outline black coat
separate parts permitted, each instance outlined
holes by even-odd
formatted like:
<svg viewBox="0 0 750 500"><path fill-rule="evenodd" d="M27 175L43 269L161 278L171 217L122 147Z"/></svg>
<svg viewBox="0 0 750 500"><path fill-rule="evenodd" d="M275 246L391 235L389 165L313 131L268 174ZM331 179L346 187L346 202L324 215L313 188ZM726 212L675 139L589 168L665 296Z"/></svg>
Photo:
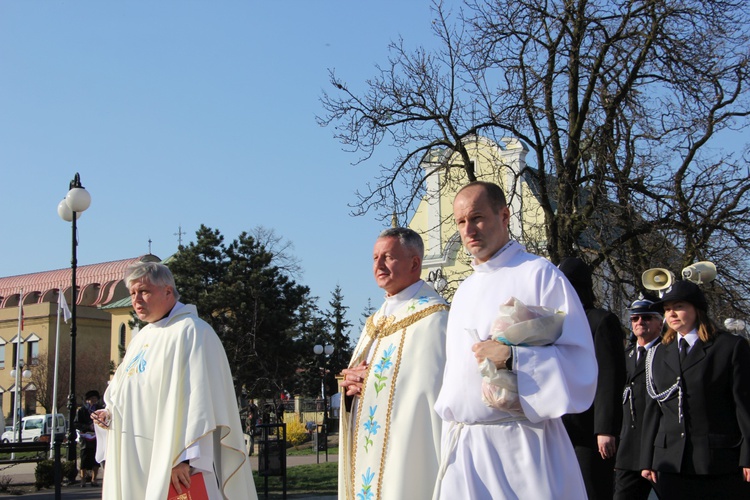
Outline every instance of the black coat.
<svg viewBox="0 0 750 500"><path fill-rule="evenodd" d="M743 338L723 332L704 344L700 339L691 348L681 371L677 339L667 345L661 344L655 348L652 366L656 393L661 392L678 382L682 390L682 421L679 417L679 397L676 391L660 405L648 397L644 423L641 468L674 473L707 475L738 473L738 467L750 467L750 344Z"/></svg>
<svg viewBox="0 0 750 500"><path fill-rule="evenodd" d="M82 406L77 409L75 418L74 423L74 427L82 433L95 431L94 426L94 422L91 416L92 411L85 407L86 406Z"/></svg>
<svg viewBox="0 0 750 500"><path fill-rule="evenodd" d="M637 344L633 344L625 351L625 366L626 370L625 387L622 402L622 423L615 467L619 469L630 470L641 470L640 463L641 443L644 413L646 405L646 382L645 367L646 353L642 355L640 360L636 361L637 357ZM657 337L657 342L651 347L654 348L661 340Z"/></svg>
<svg viewBox="0 0 750 500"><path fill-rule="evenodd" d="M563 421L573 445L598 449L596 435L601 434L618 436L621 425L621 397L625 380L624 335L619 319L612 313L603 309L593 308L585 310L593 336L598 369L597 387L594 401L591 407L582 413L563 415Z"/></svg>

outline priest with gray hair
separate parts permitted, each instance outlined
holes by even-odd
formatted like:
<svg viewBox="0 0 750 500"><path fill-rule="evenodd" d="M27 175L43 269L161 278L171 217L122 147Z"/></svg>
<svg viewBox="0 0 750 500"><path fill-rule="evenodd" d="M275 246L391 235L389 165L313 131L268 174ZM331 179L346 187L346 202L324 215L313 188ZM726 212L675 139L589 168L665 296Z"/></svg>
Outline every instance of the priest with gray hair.
<svg viewBox="0 0 750 500"><path fill-rule="evenodd" d="M342 372L343 403L340 411L338 500L366 498L425 500L431 498L433 485L438 474L441 432L441 420L433 408L440 389L445 359L445 331L448 313L448 304L432 287L420 279L424 249L421 237L410 228L390 228L380 233L375 242L373 253L373 272L376 284L385 291L384 303L367 321L348 368Z"/></svg>
<svg viewBox="0 0 750 500"><path fill-rule="evenodd" d="M172 273L165 265L152 262L138 262L127 269L125 279L137 317L147 324L133 339L104 396L106 408L91 415L99 426L107 429L106 474L103 499L166 499L171 485L178 494L203 482L209 499L256 499L257 495L245 447L232 378L224 348L214 330L198 316L195 306L180 303Z"/></svg>

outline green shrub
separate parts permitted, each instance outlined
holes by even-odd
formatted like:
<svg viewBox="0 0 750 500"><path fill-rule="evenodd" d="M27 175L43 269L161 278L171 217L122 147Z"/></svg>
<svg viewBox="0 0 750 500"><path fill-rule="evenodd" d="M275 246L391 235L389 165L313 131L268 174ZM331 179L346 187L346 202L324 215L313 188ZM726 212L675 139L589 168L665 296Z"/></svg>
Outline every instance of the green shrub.
<svg viewBox="0 0 750 500"><path fill-rule="evenodd" d="M62 474L63 478L67 478L69 483L73 483L76 479L78 475L78 471L77 466L75 461L66 461L61 462L62 468Z"/></svg>
<svg viewBox="0 0 750 500"><path fill-rule="evenodd" d="M52 486L54 483L54 460L49 459L38 462L35 471L35 485L38 490ZM78 469L77 471L76 462L66 460L61 462L62 478L67 478L68 482L71 483L76 480Z"/></svg>
<svg viewBox="0 0 750 500"><path fill-rule="evenodd" d="M35 471L35 487L39 490L52 486L54 483L54 460L44 460L37 463Z"/></svg>
<svg viewBox="0 0 750 500"><path fill-rule="evenodd" d="M309 437L309 435L306 430L304 424L298 421L294 421L287 424L287 441L293 446L297 446L305 442Z"/></svg>

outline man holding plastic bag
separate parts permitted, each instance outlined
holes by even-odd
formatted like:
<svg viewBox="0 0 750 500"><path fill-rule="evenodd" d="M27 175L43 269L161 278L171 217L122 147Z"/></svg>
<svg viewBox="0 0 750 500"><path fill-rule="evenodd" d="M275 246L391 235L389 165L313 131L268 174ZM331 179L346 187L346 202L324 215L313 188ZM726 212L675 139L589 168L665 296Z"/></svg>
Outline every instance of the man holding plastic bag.
<svg viewBox="0 0 750 500"><path fill-rule="evenodd" d="M527 253L517 242L510 240L508 226L510 215L502 190L495 184L475 181L459 191L454 201L454 215L464 247L472 254L474 273L461 284L454 297L449 316L446 346L447 357L442 389L434 408L444 421L441 466L434 497L441 499L472 498L585 498L585 489L574 451L560 417L564 414L586 410L593 400L596 384L597 366L588 322L575 292L560 271L549 261ZM559 337L549 345L508 345L490 338L500 307L513 298L528 306L542 307L565 314ZM508 411L485 404L482 395L483 378L478 366L486 359L490 360L498 371L507 370L517 374L517 391L520 411Z"/></svg>

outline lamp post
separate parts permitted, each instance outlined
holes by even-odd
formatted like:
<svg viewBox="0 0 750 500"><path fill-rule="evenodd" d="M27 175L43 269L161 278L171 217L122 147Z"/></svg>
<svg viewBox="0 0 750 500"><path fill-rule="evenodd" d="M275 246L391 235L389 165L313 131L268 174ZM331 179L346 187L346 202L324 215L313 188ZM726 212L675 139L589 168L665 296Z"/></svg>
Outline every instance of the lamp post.
<svg viewBox="0 0 750 500"><path fill-rule="evenodd" d="M328 422L328 404L326 399L325 382L325 376L328 357L333 353L334 347L328 344L324 346L318 344L314 346L313 351L318 357L321 370L321 391L324 407L323 424L318 428L322 428L322 432L317 432L316 445L316 453L318 464L320 459L319 454L320 451L325 450L326 463L328 460L327 428ZM325 354L325 364L324 364L322 355Z"/></svg>
<svg viewBox="0 0 750 500"><path fill-rule="evenodd" d="M16 430L17 434L16 441L18 443L22 442L22 424L21 420L22 400L21 379L31 377L31 373L28 369L24 370L24 364L23 360L18 360L16 368L11 370L10 375L15 378L15 390L14 413L14 425L18 426ZM21 342L19 337L17 347L20 352L21 346ZM17 425L15 422L17 418Z"/></svg>
<svg viewBox="0 0 750 500"><path fill-rule="evenodd" d="M66 196L58 205L58 215L64 220L72 223L72 257L71 262L72 278L71 301L71 326L70 330L71 342L70 381L70 390L68 400L69 418L68 449L68 460L75 462L76 458L75 434L73 425L76 408L75 383L76 363L76 346L77 324L76 306L78 297L76 283L77 255L77 234L76 221L80 214L90 206L91 196L81 184L79 173L76 173L69 186L69 190Z"/></svg>
<svg viewBox="0 0 750 500"><path fill-rule="evenodd" d="M326 368L320 356L319 359L321 366L321 391L324 407L324 418L323 422L324 426L327 426L328 419L328 406L326 398L325 383L325 376ZM334 347L328 344L324 346L320 345L315 345L313 349L314 353L319 356L324 353L326 360L334 352ZM327 427L323 428L327 431Z"/></svg>

